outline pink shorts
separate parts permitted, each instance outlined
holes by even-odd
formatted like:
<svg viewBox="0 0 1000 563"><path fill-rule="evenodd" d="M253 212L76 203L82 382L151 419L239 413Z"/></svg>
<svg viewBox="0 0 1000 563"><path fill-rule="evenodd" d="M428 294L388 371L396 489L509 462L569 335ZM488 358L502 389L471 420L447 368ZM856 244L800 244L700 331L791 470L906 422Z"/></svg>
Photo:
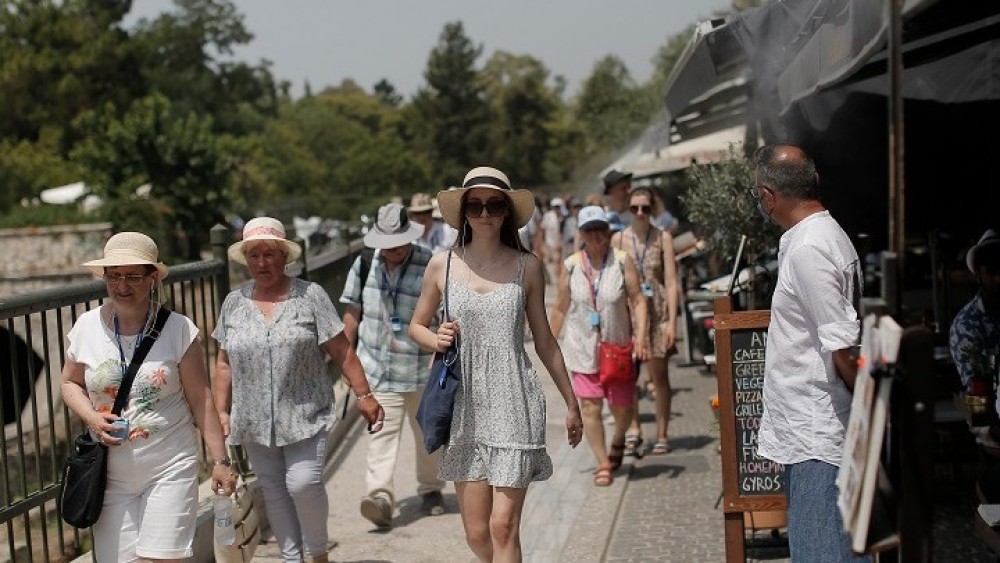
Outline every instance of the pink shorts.
<svg viewBox="0 0 1000 563"><path fill-rule="evenodd" d="M635 403L636 395L636 389L633 381L614 383L609 386L604 386L600 383L598 374L572 372L572 386L577 397L583 399L597 399L606 398L610 406L630 406Z"/></svg>

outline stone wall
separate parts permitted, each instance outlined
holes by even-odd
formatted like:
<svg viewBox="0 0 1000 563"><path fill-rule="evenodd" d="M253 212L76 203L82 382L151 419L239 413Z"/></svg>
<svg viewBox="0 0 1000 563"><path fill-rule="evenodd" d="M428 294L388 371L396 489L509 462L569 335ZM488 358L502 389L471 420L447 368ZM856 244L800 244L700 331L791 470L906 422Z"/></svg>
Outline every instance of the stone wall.
<svg viewBox="0 0 1000 563"><path fill-rule="evenodd" d="M80 266L82 262L101 257L104 244L112 234L112 226L109 222L92 224L8 229L0 229L0 296L18 294L93 279L89 272Z"/></svg>

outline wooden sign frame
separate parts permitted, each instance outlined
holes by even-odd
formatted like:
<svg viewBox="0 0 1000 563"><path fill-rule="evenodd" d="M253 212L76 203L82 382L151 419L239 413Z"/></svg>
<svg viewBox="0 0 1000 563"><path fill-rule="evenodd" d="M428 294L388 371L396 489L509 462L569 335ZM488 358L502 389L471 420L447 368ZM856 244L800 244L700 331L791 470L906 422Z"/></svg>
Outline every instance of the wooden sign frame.
<svg viewBox="0 0 1000 563"><path fill-rule="evenodd" d="M733 392L732 331L768 329L770 319L770 310L760 310L733 312L732 298L727 296L714 299L714 312L715 345L718 387L720 436L723 485L723 510L725 514L725 530L727 561L745 561L745 546L744 513L755 511L774 511L787 510L786 495L767 495L741 496L738 480L736 448L735 408Z"/></svg>

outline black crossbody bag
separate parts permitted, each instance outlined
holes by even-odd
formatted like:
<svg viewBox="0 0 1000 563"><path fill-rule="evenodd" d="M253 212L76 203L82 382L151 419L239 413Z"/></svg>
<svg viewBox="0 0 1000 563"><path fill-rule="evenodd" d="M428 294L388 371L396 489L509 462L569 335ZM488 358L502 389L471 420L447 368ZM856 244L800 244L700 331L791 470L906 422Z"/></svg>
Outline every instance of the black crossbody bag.
<svg viewBox="0 0 1000 563"><path fill-rule="evenodd" d="M101 514L107 479L107 446L91 437L87 429L74 439L74 452L67 460L64 470L58 505L60 515L65 522L77 528L87 528L96 523ZM159 336L170 313L168 309L161 307L157 315L154 326L150 332L144 336L129 365L118 391L112 411L118 417L127 403L133 381L146 356Z"/></svg>

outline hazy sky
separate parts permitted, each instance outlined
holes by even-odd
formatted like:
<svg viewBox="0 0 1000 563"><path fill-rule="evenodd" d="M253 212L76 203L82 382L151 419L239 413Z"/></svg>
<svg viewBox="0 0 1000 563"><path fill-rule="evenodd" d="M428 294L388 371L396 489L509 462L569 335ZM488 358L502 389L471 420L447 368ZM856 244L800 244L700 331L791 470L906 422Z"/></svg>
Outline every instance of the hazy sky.
<svg viewBox="0 0 1000 563"><path fill-rule="evenodd" d="M324 0L239 0L235 1L255 39L237 52L237 58L255 62L263 57L271 61L276 78L292 82L294 96L301 95L304 81L308 79L314 92L349 77L368 90L381 78L387 78L402 94L411 95L424 83L422 74L429 54L446 22L461 20L470 39L485 46L480 65L494 50L533 55L543 61L553 75L561 74L568 80L568 93L573 94L599 58L612 53L623 59L637 82L646 81L652 72L651 59L668 36L697 21L709 18L714 10L728 7L730 0L504 0L488 2L484 0L378 0L356 1ZM173 8L171 0L135 0L126 25Z"/></svg>

